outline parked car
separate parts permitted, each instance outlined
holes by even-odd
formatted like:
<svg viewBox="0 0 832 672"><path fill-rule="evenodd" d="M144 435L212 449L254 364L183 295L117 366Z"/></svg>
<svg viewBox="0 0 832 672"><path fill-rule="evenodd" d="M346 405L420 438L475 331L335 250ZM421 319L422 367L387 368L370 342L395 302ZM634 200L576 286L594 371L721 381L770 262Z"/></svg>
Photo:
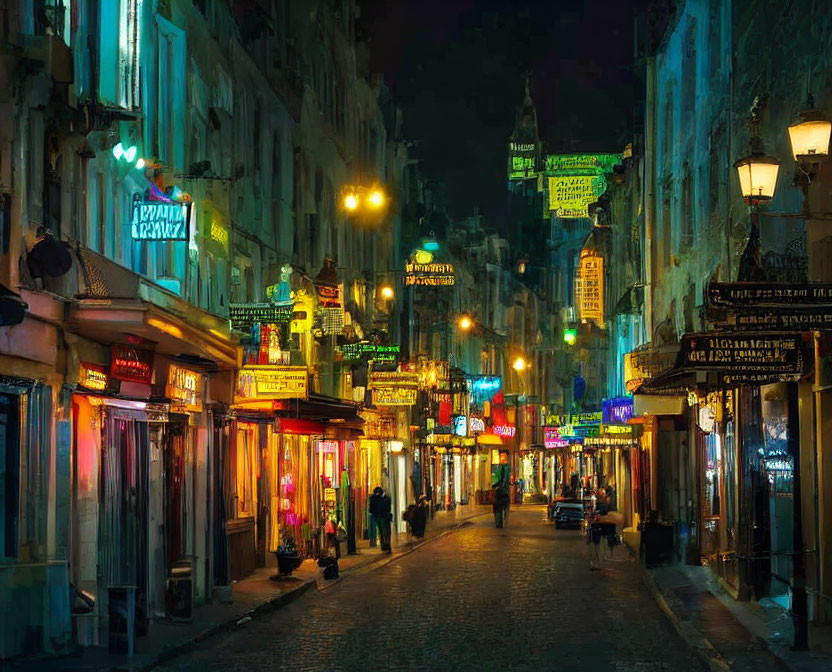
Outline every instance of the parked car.
<svg viewBox="0 0 832 672"><path fill-rule="evenodd" d="M577 529L581 527L584 517L584 513L583 504L578 502L556 502L554 517L556 529L571 527Z"/></svg>

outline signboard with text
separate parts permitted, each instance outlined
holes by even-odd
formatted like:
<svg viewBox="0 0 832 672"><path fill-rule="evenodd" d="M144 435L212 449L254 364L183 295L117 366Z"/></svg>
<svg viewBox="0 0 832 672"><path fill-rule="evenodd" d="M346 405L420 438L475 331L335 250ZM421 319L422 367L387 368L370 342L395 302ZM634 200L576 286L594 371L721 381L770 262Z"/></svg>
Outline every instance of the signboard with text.
<svg viewBox="0 0 832 672"><path fill-rule="evenodd" d="M420 375L415 372L396 372L373 371L369 375L369 387L372 392L373 405L382 406L413 406L416 402Z"/></svg>
<svg viewBox="0 0 832 672"><path fill-rule="evenodd" d="M706 334L689 334L682 337L679 359L679 366L686 369L719 371L725 384L756 384L799 379L803 372L803 360L801 352L801 334L779 333L715 333Z"/></svg>
<svg viewBox="0 0 832 672"><path fill-rule="evenodd" d="M363 359L372 360L376 362L393 362L397 361L400 354L400 345L379 345L368 343L349 343L339 347L343 360L348 361L358 361Z"/></svg>
<svg viewBox="0 0 832 672"><path fill-rule="evenodd" d="M537 147L535 143L509 142L509 180L521 180L536 177L536 165Z"/></svg>
<svg viewBox="0 0 832 672"><path fill-rule="evenodd" d="M710 283L707 288L707 296L708 304L720 308L753 308L761 306L774 307L793 307L797 305L824 305L832 307L832 283L805 283L799 284L739 282L735 283Z"/></svg>
<svg viewBox="0 0 832 672"><path fill-rule="evenodd" d="M152 351L139 349L124 345L117 344L111 346L110 377L124 381L149 384L152 378L152 367L153 355Z"/></svg>
<svg viewBox="0 0 832 672"><path fill-rule="evenodd" d="M150 241L189 241L189 234L190 204L182 203L170 203L155 201L145 202L140 195L136 194L133 199L131 223L131 232L133 240Z"/></svg>
<svg viewBox="0 0 832 672"><path fill-rule="evenodd" d="M89 390L102 391L106 389L108 385L108 376L106 367L81 361L79 372L78 384Z"/></svg>
<svg viewBox="0 0 832 672"><path fill-rule="evenodd" d="M566 218L587 217L587 206L596 202L606 189L606 178L602 175L565 175L549 178L549 209L556 211L557 217Z"/></svg>
<svg viewBox="0 0 832 672"><path fill-rule="evenodd" d="M307 368L303 366L249 365L239 370L237 396L247 399L307 399L309 394Z"/></svg>
<svg viewBox="0 0 832 672"><path fill-rule="evenodd" d="M269 324L287 323L293 318L293 305L281 306L270 303L264 302L262 303L229 303L229 318L231 322L232 329L247 331L254 323Z"/></svg>
<svg viewBox="0 0 832 672"><path fill-rule="evenodd" d="M454 268L452 264L435 262L427 263L416 263L415 261L406 263L405 268L404 282L405 286L451 286L455 284Z"/></svg>

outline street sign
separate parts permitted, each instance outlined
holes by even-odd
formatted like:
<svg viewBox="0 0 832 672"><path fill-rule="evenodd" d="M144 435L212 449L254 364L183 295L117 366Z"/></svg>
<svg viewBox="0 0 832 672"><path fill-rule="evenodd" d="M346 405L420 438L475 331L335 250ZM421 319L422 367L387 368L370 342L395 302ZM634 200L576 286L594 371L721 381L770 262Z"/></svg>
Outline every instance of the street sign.
<svg viewBox="0 0 832 672"><path fill-rule="evenodd" d="M805 283L795 284L748 282L737 282L735 283L710 283L707 288L707 301L710 306L729 309L744 308L777 307L785 306L792 308L797 305L827 306L832 308L832 283Z"/></svg>

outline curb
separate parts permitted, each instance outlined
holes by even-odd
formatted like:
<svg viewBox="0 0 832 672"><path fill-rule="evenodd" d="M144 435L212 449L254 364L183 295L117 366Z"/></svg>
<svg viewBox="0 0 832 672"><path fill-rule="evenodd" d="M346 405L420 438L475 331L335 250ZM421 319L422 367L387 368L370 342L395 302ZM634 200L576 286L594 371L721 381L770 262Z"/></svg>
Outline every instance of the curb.
<svg viewBox="0 0 832 672"><path fill-rule="evenodd" d="M205 640L232 629L238 625L244 625L257 616L261 616L275 611L299 598L304 594L314 589L325 590L353 574L363 568L370 567L374 570L413 552L422 546L455 531L465 523L475 518L489 514L485 512L471 515L459 521L431 537L393 554L376 556L354 566L342 574L338 579L319 585L316 579L307 581L296 588L274 597L246 612L237 615L233 618L204 630L193 638L160 652L153 661L137 668L131 668L132 672L149 672L164 663L183 654Z"/></svg>
<svg viewBox="0 0 832 672"><path fill-rule="evenodd" d="M707 638L706 638L688 622L680 620L676 613L671 608L654 579L640 561L638 565L642 580L645 585L680 637L707 668L712 672L726 672L732 669L728 662L720 655Z"/></svg>
<svg viewBox="0 0 832 672"><path fill-rule="evenodd" d="M208 628L189 640L173 646L161 652L150 662L140 667L132 668L135 672L147 672L168 661L179 656L205 640L232 629L239 624L243 625L251 621L254 617L267 614L286 606L314 588L316 581L308 581L293 589L276 596L249 610L237 615L233 618ZM239 622L245 620L244 624Z"/></svg>

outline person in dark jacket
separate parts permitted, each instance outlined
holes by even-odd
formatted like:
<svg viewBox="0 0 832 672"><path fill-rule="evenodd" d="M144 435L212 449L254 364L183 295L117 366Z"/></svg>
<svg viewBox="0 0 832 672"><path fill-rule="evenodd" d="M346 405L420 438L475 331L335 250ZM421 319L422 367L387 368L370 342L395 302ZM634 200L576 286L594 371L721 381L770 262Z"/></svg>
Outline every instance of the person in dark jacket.
<svg viewBox="0 0 832 672"><path fill-rule="evenodd" d="M390 524L392 518L391 503L390 497L386 495L381 487L376 487L370 499L369 508L373 521L373 525L377 529L381 548L383 552L391 553L390 537L391 533Z"/></svg>

